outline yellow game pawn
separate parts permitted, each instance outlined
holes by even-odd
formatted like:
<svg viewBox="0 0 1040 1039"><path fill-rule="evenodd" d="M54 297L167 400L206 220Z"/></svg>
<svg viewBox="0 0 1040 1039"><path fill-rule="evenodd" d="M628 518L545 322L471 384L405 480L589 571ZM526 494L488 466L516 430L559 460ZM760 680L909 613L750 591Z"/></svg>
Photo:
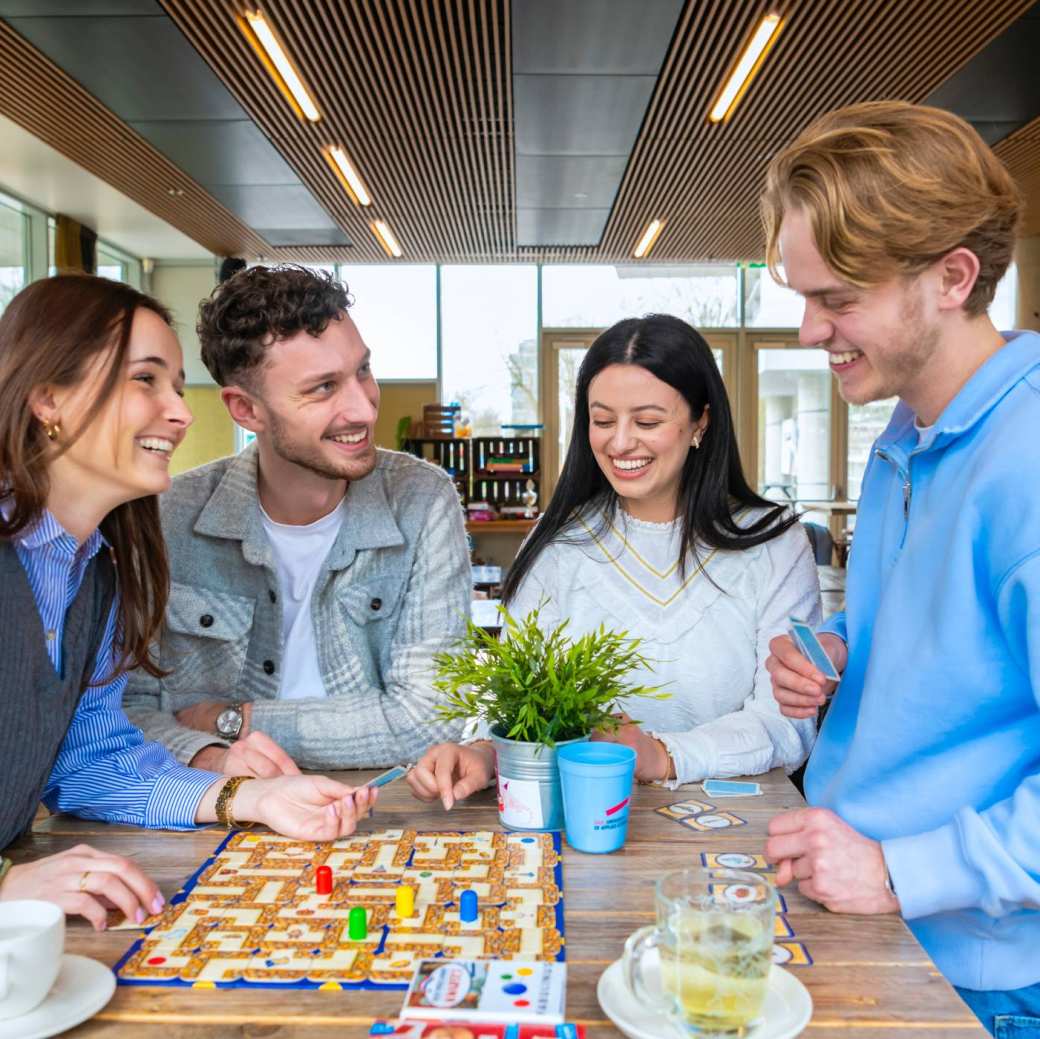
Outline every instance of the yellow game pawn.
<svg viewBox="0 0 1040 1039"><path fill-rule="evenodd" d="M415 910L415 891L413 887L405 885L400 885L396 890L395 903L396 913L399 919L408 919L414 916Z"/></svg>

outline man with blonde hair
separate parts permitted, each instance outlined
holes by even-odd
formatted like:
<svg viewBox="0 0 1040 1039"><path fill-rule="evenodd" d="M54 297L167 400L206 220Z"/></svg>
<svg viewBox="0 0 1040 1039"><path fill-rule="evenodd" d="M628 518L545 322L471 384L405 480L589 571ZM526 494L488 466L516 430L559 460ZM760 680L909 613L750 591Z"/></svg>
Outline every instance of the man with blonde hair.
<svg viewBox="0 0 1040 1039"><path fill-rule="evenodd" d="M826 349L843 398L855 404L899 396L892 420L873 448L864 481L849 571L846 610L822 626L820 637L842 676L806 773L807 807L772 819L766 855L778 864L778 878L837 913L900 913L978 1017L995 1035L1040 1036L1040 460L1040 336L1031 332L999 332L986 313L1011 258L1023 203L1009 174L969 125L946 111L896 102L858 104L822 117L772 160L762 203L771 269L806 299L799 341ZM834 687L782 637L773 640L768 664L776 696L788 717L811 717Z"/></svg>

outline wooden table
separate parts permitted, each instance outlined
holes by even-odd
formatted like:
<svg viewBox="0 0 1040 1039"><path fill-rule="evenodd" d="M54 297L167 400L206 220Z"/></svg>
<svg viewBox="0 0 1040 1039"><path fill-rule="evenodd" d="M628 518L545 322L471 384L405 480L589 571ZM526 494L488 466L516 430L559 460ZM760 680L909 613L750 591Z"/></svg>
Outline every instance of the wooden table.
<svg viewBox="0 0 1040 1039"><path fill-rule="evenodd" d="M653 787L636 788L627 843L621 852L601 857L565 850L564 867L568 977L568 1019L585 1023L590 1039L620 1036L599 1007L595 993L597 980L608 964L619 956L628 933L653 920L652 882L665 871L696 864L701 851L761 851L769 818L778 811L802 805L802 798L779 769L762 778L764 796L726 800L725 807L748 819L748 826L701 836L653 812L653 808L691 796L695 787L677 793ZM817 1039L895 1039L899 1037L983 1037L987 1035L898 917L833 916L788 888L789 922L816 962L812 967L791 968L812 992L815 1013L805 1035ZM96 1018L67 1034L74 1037L193 1039L317 1037L364 1037L373 1018L395 1016L403 993L252 990L177 990L120 986L110 1004ZM217 845L224 835L215 828L188 833L151 832L57 816L38 822L35 831L8 852L17 861L62 850L80 842L134 858L170 897ZM405 784L398 783L382 791L375 818L362 828L472 829L497 828L497 815L490 791L449 812L413 800ZM69 920L66 949L113 965L136 936L134 932L95 933L81 920ZM340 777L350 783L373 773L353 773Z"/></svg>

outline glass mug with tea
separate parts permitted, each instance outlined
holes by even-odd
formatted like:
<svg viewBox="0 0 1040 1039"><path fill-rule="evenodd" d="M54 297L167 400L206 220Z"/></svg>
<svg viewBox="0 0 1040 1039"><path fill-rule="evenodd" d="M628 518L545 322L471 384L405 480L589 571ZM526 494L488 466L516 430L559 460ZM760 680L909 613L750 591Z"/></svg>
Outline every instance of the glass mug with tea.
<svg viewBox="0 0 1040 1039"><path fill-rule="evenodd" d="M733 870L692 868L665 874L656 884L655 902L657 923L634 932L626 942L624 953L625 978L633 995L650 1010L668 1015L680 1036L741 1036L760 1016L771 969L776 895L770 882L755 874ZM659 953L659 985L647 985L645 962L649 952Z"/></svg>

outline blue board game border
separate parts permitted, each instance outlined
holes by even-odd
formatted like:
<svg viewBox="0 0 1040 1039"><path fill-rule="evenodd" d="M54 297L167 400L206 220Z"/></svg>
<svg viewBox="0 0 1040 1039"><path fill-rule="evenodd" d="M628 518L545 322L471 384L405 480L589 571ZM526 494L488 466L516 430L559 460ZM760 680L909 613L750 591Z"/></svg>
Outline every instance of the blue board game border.
<svg viewBox="0 0 1040 1039"><path fill-rule="evenodd" d="M151 929L149 929L132 943L130 947L112 968L119 985L154 988L194 988L197 982L179 978L167 979L124 979L120 972L129 959L142 947ZM566 936L564 926L564 904L563 865L561 831L541 831L550 835L557 860L554 869L554 881L561 895L554 908L556 927L562 937L561 948L555 958L557 962L566 961ZM217 989L321 990L329 982L304 980L292 982L254 981L241 978L231 981L206 983ZM170 905L177 905L186 900L201 876L217 859L222 851L236 835L252 831L233 830L229 832L212 853L189 878L182 887L170 900ZM343 981L334 983L343 991L406 991L409 982L378 983L367 979L359 982ZM417 837L426 833L459 835L476 831L454 830L436 830L432 831L415 831ZM389 927L384 925L382 938L374 953L380 952L384 949ZM510 836L519 831L505 831Z"/></svg>

